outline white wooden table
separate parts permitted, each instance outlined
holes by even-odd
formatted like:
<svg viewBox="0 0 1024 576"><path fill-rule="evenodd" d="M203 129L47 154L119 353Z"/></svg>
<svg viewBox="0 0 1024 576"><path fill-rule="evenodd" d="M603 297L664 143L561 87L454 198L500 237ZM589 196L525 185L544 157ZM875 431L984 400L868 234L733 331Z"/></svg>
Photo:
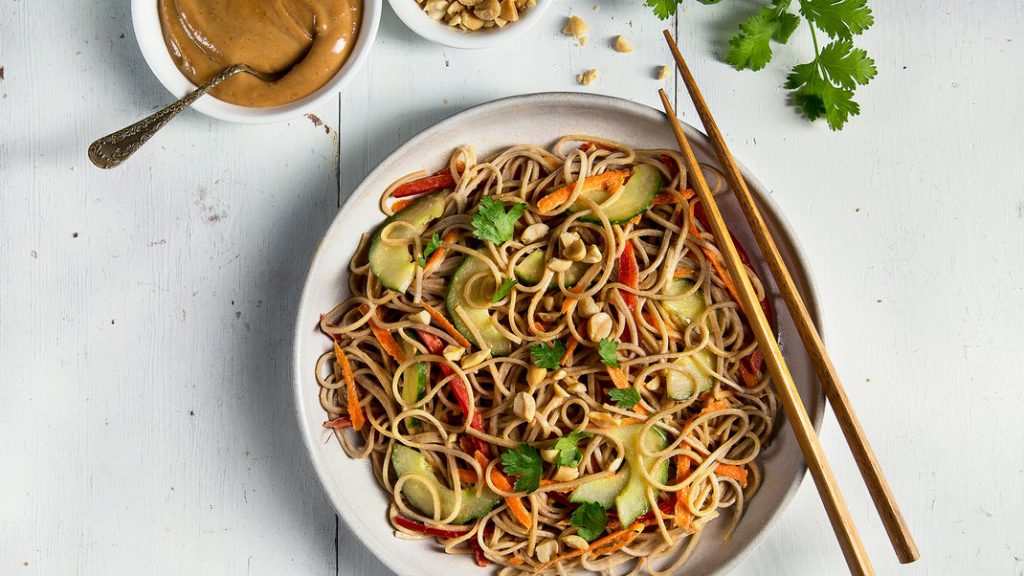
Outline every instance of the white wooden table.
<svg viewBox="0 0 1024 576"><path fill-rule="evenodd" d="M386 575L387 571L338 523L309 465L294 422L290 377L290 334L307 260L340 203L374 165L412 134L457 111L497 97L536 91L575 90L574 74L596 66L601 80L586 89L656 105L659 85L674 89L681 111L694 119L680 85L653 79L653 67L670 62L659 33L663 25L635 0L557 2L529 44L467 54L416 39L387 8L371 61L337 104L315 111L325 126L305 120L260 127L230 125L187 112L117 171L99 171L85 159L88 142L170 101L136 50L126 2L3 0L0 11L0 349L0 575L178 574ZM689 1L674 28L736 153L769 185L802 241L818 286L831 350L923 551L920 563L899 568L833 419L826 415L823 438L879 574L1024 574L1024 425L1021 420L1024 307L1024 72L1024 3L945 0L931 3L872 1L878 24L859 41L878 59L879 77L858 95L864 111L840 135L801 120L785 103L784 73L809 50L803 30L763 73L736 73L719 61L723 44L748 6L735 1L708 8ZM843 575L844 565L811 482L807 481L771 536L735 573L739 575ZM591 21L591 42L580 48L558 32L570 11ZM622 56L608 47L618 33L627 34L638 50Z"/></svg>

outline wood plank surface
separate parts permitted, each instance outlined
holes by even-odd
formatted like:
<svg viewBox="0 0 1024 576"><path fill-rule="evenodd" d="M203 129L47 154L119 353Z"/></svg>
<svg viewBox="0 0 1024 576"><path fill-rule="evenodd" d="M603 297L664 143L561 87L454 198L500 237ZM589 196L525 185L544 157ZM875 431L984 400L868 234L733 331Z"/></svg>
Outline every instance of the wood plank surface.
<svg viewBox="0 0 1024 576"><path fill-rule="evenodd" d="M680 85L654 80L653 67L669 63L658 20L636 0L557 2L524 44L468 53L432 45L410 34L387 6L371 60L336 104L314 112L331 132L307 119L271 126L237 126L186 112L118 171L98 172L85 159L88 142L170 102L135 46L127 2L6 0L0 8L0 352L0 575L185 574L385 575L389 572L338 523L306 458L294 421L290 374L291 329L307 260L340 203L371 168L410 136L457 111L495 98L538 91L578 90L615 95L657 106L657 88L666 86L683 118L698 124ZM857 41L876 58L880 76L857 94L864 111L841 134L801 120L787 104L783 83L790 65L809 58L810 44L802 28L761 73L736 72L720 61L728 36L757 5L738 1L709 6L687 1L673 29L735 155L766 183L802 242L823 309L825 340L921 549L922 561L900 568L834 421L827 414L821 436L878 574L1023 574L1024 430L1018 415L1024 396L1015 365L1024 354L1024 163L1023 3L941 0L927 4L872 1L877 24ZM811 482L806 482L774 530L734 575L844 574L845 566ZM591 40L581 48L559 32L570 12L591 23ZM623 32L638 50L617 55L609 44ZM574 76L597 67L598 83L580 88Z"/></svg>

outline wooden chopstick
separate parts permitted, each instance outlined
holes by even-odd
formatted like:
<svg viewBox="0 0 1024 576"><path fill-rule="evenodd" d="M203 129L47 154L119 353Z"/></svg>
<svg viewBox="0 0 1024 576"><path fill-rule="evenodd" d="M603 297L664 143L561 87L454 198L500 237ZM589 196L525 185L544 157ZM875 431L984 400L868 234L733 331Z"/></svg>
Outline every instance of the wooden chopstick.
<svg viewBox="0 0 1024 576"><path fill-rule="evenodd" d="M658 90L695 188L705 209L713 233L722 252L730 278L738 291L741 307L750 325L768 367L785 412L793 429L851 572L856 576L874 575L871 565L809 417L771 329L716 203L703 176L693 151L680 125L664 90Z"/></svg>
<svg viewBox="0 0 1024 576"><path fill-rule="evenodd" d="M815 326L797 289L792 277L752 196L699 89L670 32L666 29L664 34L690 96L716 152L727 180L736 196L770 270L774 277L834 412L900 562L909 563L916 561L920 554L882 470Z"/></svg>

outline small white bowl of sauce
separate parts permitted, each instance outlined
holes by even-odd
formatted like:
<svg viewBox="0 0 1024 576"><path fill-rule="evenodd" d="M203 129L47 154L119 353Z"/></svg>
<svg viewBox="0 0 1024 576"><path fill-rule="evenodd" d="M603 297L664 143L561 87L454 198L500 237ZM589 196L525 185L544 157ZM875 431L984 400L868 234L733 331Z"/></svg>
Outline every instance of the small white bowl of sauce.
<svg viewBox="0 0 1024 576"><path fill-rule="evenodd" d="M270 123L294 118L317 108L325 101L337 95L367 59L378 30L383 0L289 0L274 2L262 0L132 0L132 17L135 34L144 58L161 83L176 97L183 96L225 68L240 62L267 73L288 72L275 82L267 83L247 74L237 74L194 103L192 108L211 117L241 123Z"/></svg>
<svg viewBox="0 0 1024 576"><path fill-rule="evenodd" d="M406 26L421 37L431 41L455 48L466 49L478 49L487 48L506 41L524 40L524 36L535 24L541 20L553 0L537 0L529 2L530 6L519 11L516 21L509 21L501 26L482 28L473 31L461 29L447 22L459 13L453 14L446 10L443 16L437 20L428 15L427 5L437 2L450 6L460 2L456 0L389 0L390 5ZM476 7L486 0L466 0L462 8L463 12L473 14ZM505 5L504 0L498 0L498 4ZM469 9L464 6L473 5Z"/></svg>

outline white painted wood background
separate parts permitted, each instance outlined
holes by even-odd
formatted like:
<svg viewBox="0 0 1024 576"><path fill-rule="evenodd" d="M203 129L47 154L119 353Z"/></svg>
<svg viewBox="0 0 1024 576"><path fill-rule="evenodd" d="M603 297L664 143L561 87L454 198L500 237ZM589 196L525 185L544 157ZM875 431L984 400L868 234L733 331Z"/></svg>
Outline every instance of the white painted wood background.
<svg viewBox="0 0 1024 576"><path fill-rule="evenodd" d="M187 574L385 575L387 571L339 525L307 461L294 421L289 366L293 316L308 257L342 200L374 165L407 137L456 111L498 97L535 91L576 90L574 74L596 66L601 80L586 89L657 105L653 68L669 61L659 35L662 25L636 0L558 1L527 44L468 53L427 44L409 33L387 8L371 61L336 104L316 111L330 132L304 119L277 126L236 126L186 112L122 168L104 173L87 163L88 142L169 102L135 47L127 2L3 0L0 6L0 348L0 575ZM709 8L689 1L673 26L735 152L770 186L805 247L819 290L831 350L923 551L920 563L898 566L833 420L827 414L822 435L879 574L1024 575L1024 425L1021 418L1024 300L1024 1L872 2L878 22L859 42L877 58L880 76L857 96L865 111L839 135L796 117L781 88L787 68L809 54L803 29L761 73L736 73L720 62L724 41L753 4L734 0ZM735 575L843 575L844 565L810 481L806 483L772 534ZM591 21L591 42L581 48L558 32L571 11ZM621 56L608 47L619 32L629 36L638 51ZM681 87L668 81L686 118L693 117Z"/></svg>

